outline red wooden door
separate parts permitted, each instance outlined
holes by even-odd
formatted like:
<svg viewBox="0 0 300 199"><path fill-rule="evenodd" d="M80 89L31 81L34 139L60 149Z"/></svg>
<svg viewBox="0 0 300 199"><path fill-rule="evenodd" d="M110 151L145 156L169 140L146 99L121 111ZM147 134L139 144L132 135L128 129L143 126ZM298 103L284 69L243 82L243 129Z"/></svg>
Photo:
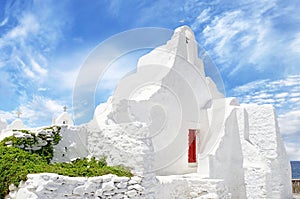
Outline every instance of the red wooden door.
<svg viewBox="0 0 300 199"><path fill-rule="evenodd" d="M189 141L188 159L188 163L195 163L196 161L196 130L192 129L189 129L189 133L188 137Z"/></svg>

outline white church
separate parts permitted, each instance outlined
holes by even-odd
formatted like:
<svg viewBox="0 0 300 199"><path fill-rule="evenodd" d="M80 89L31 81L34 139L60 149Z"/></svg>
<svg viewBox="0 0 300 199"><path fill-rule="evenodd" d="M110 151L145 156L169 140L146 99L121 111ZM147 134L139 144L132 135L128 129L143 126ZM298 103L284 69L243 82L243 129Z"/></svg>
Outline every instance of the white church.
<svg viewBox="0 0 300 199"><path fill-rule="evenodd" d="M113 95L104 104L99 104L95 110L93 120L88 123L76 127L66 110L52 123L63 127L61 133L63 138L55 148L54 162L66 162L81 157L106 157L109 165L123 165L130 168L134 174L143 178L142 185L145 189L145 196L139 198L222 198L285 199L292 198L290 164L281 137L274 107L270 105L240 104L236 98L225 98L219 91L213 80L205 74L203 62L198 56L197 42L191 29L187 25L176 29L171 39L164 45L156 48L139 59L136 72L125 77L120 81ZM19 118L10 125L1 120L0 129L3 129L0 138L7 136L12 129L19 129L26 128Z"/></svg>

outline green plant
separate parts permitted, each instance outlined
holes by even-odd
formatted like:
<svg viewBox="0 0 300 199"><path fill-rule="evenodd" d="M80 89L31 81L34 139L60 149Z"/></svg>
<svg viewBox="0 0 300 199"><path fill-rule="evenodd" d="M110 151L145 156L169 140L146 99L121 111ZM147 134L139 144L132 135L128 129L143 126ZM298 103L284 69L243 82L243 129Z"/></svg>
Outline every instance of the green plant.
<svg viewBox="0 0 300 199"><path fill-rule="evenodd" d="M61 139L60 131L61 127L57 126L53 126L42 129L42 131L49 131L49 134L41 133L37 133L37 134L28 130L12 130L15 132L20 132L24 134L29 136L17 138L15 136L11 136L4 139L2 142L5 146L5 143L11 142L11 145L17 148L21 148L31 153L35 153L41 155L49 164L54 154L53 147L53 145L57 145ZM39 142L44 142L47 144L36 150L30 150L34 147L39 145Z"/></svg>
<svg viewBox="0 0 300 199"><path fill-rule="evenodd" d="M50 161L53 156L53 143L45 145L39 150L35 151L18 148L20 145L35 144L39 138L44 139L42 134L35 137L28 131L22 131L30 134L34 137L28 140L27 139L17 138L13 136L6 138L0 142L0 198L4 198L6 194L8 194L9 190L8 188L10 184L15 184L17 187L22 179L24 182L27 178L27 174L34 173L40 173L44 172L51 173L56 173L62 175L74 177L77 176L84 176L86 177L99 176L111 173L120 176L127 176L131 178L132 174L129 169L121 166L108 166L105 157L98 160L94 158L88 159L86 158L82 159L78 159L69 163L57 163L51 164ZM52 140L57 144L61 138L59 132L53 137L58 136Z"/></svg>
<svg viewBox="0 0 300 199"><path fill-rule="evenodd" d="M38 173L43 171L43 167L47 165L46 159L36 154L32 154L19 148L11 147L0 145L0 198L4 198L4 197L8 192L8 186L13 183L18 187L20 180L27 180L27 173Z"/></svg>

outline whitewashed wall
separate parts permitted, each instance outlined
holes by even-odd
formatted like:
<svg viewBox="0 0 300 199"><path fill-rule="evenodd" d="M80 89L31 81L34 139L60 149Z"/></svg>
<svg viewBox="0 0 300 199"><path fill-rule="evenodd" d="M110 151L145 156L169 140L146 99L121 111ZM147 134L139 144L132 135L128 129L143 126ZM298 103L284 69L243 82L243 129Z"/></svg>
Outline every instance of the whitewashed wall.
<svg viewBox="0 0 300 199"><path fill-rule="evenodd" d="M74 126L62 125L61 128L60 133L62 137L62 138L59 143L59 144L54 146L54 156L52 160L54 162L69 162L78 158L84 158L88 156L89 155L87 138L88 140L88 130L86 125L78 126Z"/></svg>
<svg viewBox="0 0 300 199"><path fill-rule="evenodd" d="M238 116L240 136L245 138L241 139L243 156L244 158L244 166L246 188L247 198L292 198L291 173L289 160L287 155L280 135L275 111L273 106L269 105L257 106L259 105L243 105L238 110L237 114Z"/></svg>
<svg viewBox="0 0 300 199"><path fill-rule="evenodd" d="M141 123L135 122L137 123L131 123L115 124L98 126L92 130L92 127L89 128L88 143L88 148L90 155L97 158L106 157L109 165L122 165L130 168L134 172L138 174L145 174L150 168L153 162L153 159L151 159L151 143L147 143L147 140L143 139L139 139L139 136L144 137L143 134L148 133L148 129Z"/></svg>
<svg viewBox="0 0 300 199"><path fill-rule="evenodd" d="M233 98L228 99L220 99L212 101L211 106L208 110L208 116L210 125L206 135L203 135L204 142L199 155L198 162L198 173L203 177L215 179L223 179L224 183L227 187L233 198L246 198L244 183L243 156L242 157L241 145L239 136L239 132L235 109L238 105L237 101Z"/></svg>
<svg viewBox="0 0 300 199"><path fill-rule="evenodd" d="M156 175L182 174L196 172L196 168L191 168L188 163L188 134L189 128L193 129L197 129L207 125L207 118L201 116L205 115L203 109L211 99L224 97L218 91L213 81L205 76L204 69L202 61L198 58L197 45L194 35L191 29L185 26L176 29L171 39L166 44L155 49L148 54L140 58L137 67L137 72L124 77L120 82L113 95L108 102L97 107L95 118L100 127L104 126L108 123L123 124L121 123L140 122L145 123L149 128L149 136L153 146L154 168Z"/></svg>

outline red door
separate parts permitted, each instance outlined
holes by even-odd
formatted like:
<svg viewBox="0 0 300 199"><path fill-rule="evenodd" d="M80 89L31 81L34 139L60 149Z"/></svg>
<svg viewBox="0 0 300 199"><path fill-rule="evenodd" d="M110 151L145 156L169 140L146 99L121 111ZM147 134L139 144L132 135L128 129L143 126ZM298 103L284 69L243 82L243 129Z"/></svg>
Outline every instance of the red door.
<svg viewBox="0 0 300 199"><path fill-rule="evenodd" d="M189 143L188 158L188 163L195 163L196 161L196 130L192 129L189 129L189 136L188 134L189 139Z"/></svg>

